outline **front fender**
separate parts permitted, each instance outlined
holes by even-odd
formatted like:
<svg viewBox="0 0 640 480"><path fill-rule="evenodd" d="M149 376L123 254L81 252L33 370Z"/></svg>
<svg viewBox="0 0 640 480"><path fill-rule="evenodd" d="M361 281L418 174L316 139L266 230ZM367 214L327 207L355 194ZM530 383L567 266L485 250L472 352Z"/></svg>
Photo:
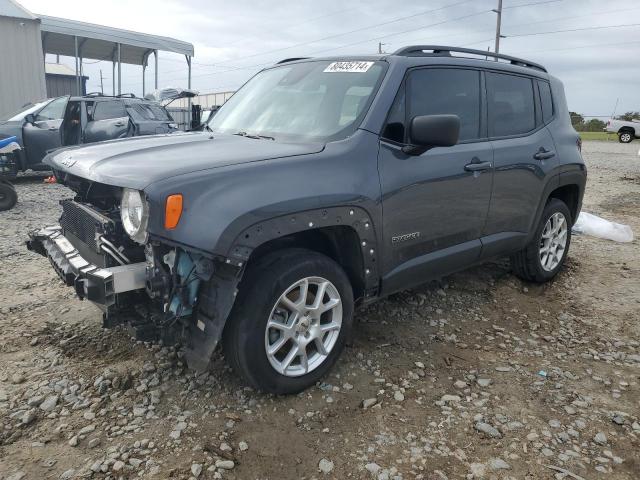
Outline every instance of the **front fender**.
<svg viewBox="0 0 640 480"><path fill-rule="evenodd" d="M351 208L358 212L358 220L364 225L366 216L371 228L370 240L379 243L381 233L372 227L381 223L380 188L377 168L378 136L361 129L348 139L328 144L321 152L297 156L231 165L203 173L197 172L177 176L151 184L144 190L150 202L149 232L152 236L194 248L211 255L242 261L247 258L239 247L253 248L239 237L254 228L271 229L279 231L284 235L307 228L310 222L327 226L338 223L337 217L348 216L348 211L337 213L330 209L342 207ZM167 196L175 193L183 194L183 212L178 226L173 230L164 229L164 203Z"/></svg>

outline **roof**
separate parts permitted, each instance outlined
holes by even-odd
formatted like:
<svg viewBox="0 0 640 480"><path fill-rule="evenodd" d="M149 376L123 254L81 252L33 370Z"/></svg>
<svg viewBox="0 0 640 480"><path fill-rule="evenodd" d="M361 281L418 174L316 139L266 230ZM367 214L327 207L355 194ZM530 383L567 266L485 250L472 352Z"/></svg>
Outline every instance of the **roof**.
<svg viewBox="0 0 640 480"><path fill-rule="evenodd" d="M41 21L41 29L43 36L43 48L45 53L71 56L75 56L75 46L74 37L78 37L78 43L82 57L90 59L112 61L117 58L117 44L121 43L121 61L128 64L141 65L145 64L150 53L155 50L166 51L190 56L194 56L194 46L190 43L167 37L147 34L72 20L42 15L38 15Z"/></svg>
<svg viewBox="0 0 640 480"><path fill-rule="evenodd" d="M0 16L4 16L22 19L37 20L37 17L30 12L30 11L23 7L13 0L0 0Z"/></svg>

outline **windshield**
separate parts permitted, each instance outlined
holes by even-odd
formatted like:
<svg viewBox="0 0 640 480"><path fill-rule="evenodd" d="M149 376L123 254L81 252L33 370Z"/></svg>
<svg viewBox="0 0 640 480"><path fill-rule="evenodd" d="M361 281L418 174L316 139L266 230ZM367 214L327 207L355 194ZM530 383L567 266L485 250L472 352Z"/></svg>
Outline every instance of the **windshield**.
<svg viewBox="0 0 640 480"><path fill-rule="evenodd" d="M290 141L329 141L345 138L357 129L370 104L382 78L386 65L382 62L365 61L347 62L314 61L281 66L260 72L226 102L209 121L208 127L214 132L259 136Z"/></svg>
<svg viewBox="0 0 640 480"><path fill-rule="evenodd" d="M22 121L27 114L33 113L37 111L51 101L53 99L49 99L44 101L33 104L33 103L28 104L20 108L20 110L13 112L1 120L6 121Z"/></svg>

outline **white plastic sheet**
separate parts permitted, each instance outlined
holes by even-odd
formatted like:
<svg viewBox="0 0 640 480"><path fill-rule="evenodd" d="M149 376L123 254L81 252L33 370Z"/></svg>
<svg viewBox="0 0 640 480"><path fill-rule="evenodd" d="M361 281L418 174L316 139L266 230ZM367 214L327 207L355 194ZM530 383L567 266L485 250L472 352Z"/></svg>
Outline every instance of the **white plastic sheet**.
<svg viewBox="0 0 640 480"><path fill-rule="evenodd" d="M618 242L631 242L634 238L632 230L630 226L609 221L595 215L585 212L581 212L572 230L572 233L589 235Z"/></svg>

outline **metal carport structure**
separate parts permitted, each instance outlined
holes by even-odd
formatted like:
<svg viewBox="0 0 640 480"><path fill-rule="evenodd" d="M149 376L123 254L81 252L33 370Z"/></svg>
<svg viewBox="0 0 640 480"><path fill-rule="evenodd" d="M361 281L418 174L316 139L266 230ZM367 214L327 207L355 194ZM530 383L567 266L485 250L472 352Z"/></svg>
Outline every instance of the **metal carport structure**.
<svg viewBox="0 0 640 480"><path fill-rule="evenodd" d="M142 66L143 96L145 92L145 73L149 57L153 52L154 56L155 88L158 89L158 51L163 51L181 54L185 56L188 69L188 88L191 88L191 61L194 54L194 46L190 43L167 37L147 34L88 23L43 15L37 15L40 20L43 53L75 57L75 69L77 93L80 94L80 79L82 75L82 59L111 61L113 74L113 91L116 92L116 65L117 67L117 93L122 95L121 66L124 63Z"/></svg>

